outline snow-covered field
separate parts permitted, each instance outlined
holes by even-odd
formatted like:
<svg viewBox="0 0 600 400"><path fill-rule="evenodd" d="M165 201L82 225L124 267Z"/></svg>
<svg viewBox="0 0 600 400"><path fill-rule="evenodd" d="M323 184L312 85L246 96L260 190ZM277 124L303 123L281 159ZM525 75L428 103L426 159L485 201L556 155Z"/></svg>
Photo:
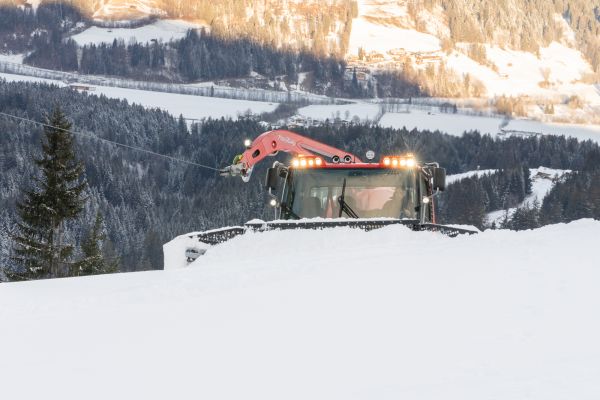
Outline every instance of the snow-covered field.
<svg viewBox="0 0 600 400"><path fill-rule="evenodd" d="M358 117L362 122L371 121L379 114L379 106L375 104L371 104L359 102L360 103L354 103L342 105L312 105L301 108L297 111L299 115L316 120L324 121L328 119L331 121L337 118L351 120L355 117Z"/></svg>
<svg viewBox="0 0 600 400"><path fill-rule="evenodd" d="M234 118L249 111L254 114L273 111L277 107L277 103L272 103L242 100L238 100L158 92L122 88L97 86L94 94L103 94L108 97L126 99L131 102L139 104L149 108L160 108L176 116L182 114L184 117L193 119L230 117Z"/></svg>
<svg viewBox="0 0 600 400"><path fill-rule="evenodd" d="M254 101L227 99L159 92L94 85L95 90L89 93L93 95L104 95L110 98L126 99L130 102L150 108L160 108L176 116L182 115L186 118L194 119L230 117L234 118L249 111L255 114L272 111L277 107L278 103L271 103ZM65 86L64 82L52 80L18 75L0 73L0 79L12 81L40 82Z"/></svg>
<svg viewBox="0 0 600 400"><path fill-rule="evenodd" d="M0 62L7 62L17 64L22 64L24 56L24 54L8 54L0 53Z"/></svg>
<svg viewBox="0 0 600 400"><path fill-rule="evenodd" d="M349 229L271 232L245 235L213 249L187 269L0 285L0 341L3 345L0 366L3 398L14 400L38 398L85 399L129 398L220 399L469 399L596 400L600 395L600 321L595 317L600 306L600 277L596 248L600 222L585 219L566 225L556 225L525 232L492 231L453 239L434 233L416 233L397 225L370 232Z"/></svg>
<svg viewBox="0 0 600 400"><path fill-rule="evenodd" d="M406 112L387 112L378 120L380 125L386 127L438 131L458 136L467 131L476 131L497 135L501 129L528 132L534 134L562 135L574 137L580 140L591 140L600 142L600 125L559 124L520 119L509 120L507 126L502 118L461 114L443 113L407 106ZM255 114L273 111L279 103L217 98L131 89L97 85L91 94L102 94L111 98L119 98L148 107L164 109L176 116L182 114L187 118L198 119L207 118L236 117L249 111ZM366 101L354 100L350 103L342 105L313 105L300 108L298 114L311 119L323 121L338 118L351 120L357 116L361 122L374 121L381 115L379 105ZM9 81L17 81L40 82L65 86L63 81L12 74L0 73L0 78Z"/></svg>
<svg viewBox="0 0 600 400"><path fill-rule="evenodd" d="M507 131L521 131L527 134L558 135L563 135L581 140L587 140L600 141L600 125L592 125L547 123L533 120L517 119L508 120L508 124L504 126L505 120L495 117L433 112L410 108L408 113L385 113L379 121L380 126L396 128L403 128L435 131L435 130L457 136L461 136L466 131L472 131L476 130L484 134L488 133L494 136L501 132L501 128Z"/></svg>
<svg viewBox="0 0 600 400"><path fill-rule="evenodd" d="M144 43L149 42L154 39L166 42L183 38L189 29L199 29L199 25L179 20L158 20L156 22L136 28L104 28L93 26L80 33L71 37L80 45L96 44L105 43L112 43L114 39L121 40L127 43L133 40Z"/></svg>
<svg viewBox="0 0 600 400"><path fill-rule="evenodd" d="M406 113L385 113L379 122L380 125L399 129L405 127L410 130L414 128L421 130L440 131L451 135L460 136L466 131L472 131L477 130L482 133L488 133L494 135L498 133L502 119L490 117L478 117L466 115L431 112L415 109L411 109Z"/></svg>
<svg viewBox="0 0 600 400"><path fill-rule="evenodd" d="M8 82L21 82L44 83L50 85L56 85L62 87L66 86L65 82L54 80L29 76L3 73L0 73L0 79L6 80Z"/></svg>
<svg viewBox="0 0 600 400"><path fill-rule="evenodd" d="M531 120L519 119L515 119L510 121L508 125L503 129L512 130L534 132L546 135L562 135L574 137L580 140L590 140L598 142L600 141L600 126L598 125L569 124L547 123Z"/></svg>

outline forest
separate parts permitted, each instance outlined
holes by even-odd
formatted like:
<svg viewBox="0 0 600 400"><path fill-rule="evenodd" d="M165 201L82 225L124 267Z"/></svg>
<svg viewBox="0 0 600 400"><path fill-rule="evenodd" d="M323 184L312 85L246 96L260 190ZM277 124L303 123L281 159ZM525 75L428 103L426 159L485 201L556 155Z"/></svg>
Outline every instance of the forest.
<svg viewBox="0 0 600 400"><path fill-rule="evenodd" d="M126 43L121 41L80 46L68 36L91 22L74 7L54 3L41 5L35 12L30 9L0 7L0 38L3 42L6 50L29 53L24 60L25 64L48 69L162 82L191 82L241 78L248 78L253 73L257 73L272 81L279 80L288 85L298 84L298 72L311 72L301 85L304 90L330 96L361 97L374 95L374 88L363 88L355 80L343 79L346 65L342 57L326 52L316 52L314 47L299 46L285 42L277 46L258 35L246 35L232 36L230 31L214 29L190 30L184 39L164 43L160 41ZM420 94L417 84L412 84L397 73L388 77L378 90L383 94L404 97Z"/></svg>
<svg viewBox="0 0 600 400"><path fill-rule="evenodd" d="M206 120L199 124L188 125L184 120L155 109L149 110L126 101L79 93L68 88L28 83L7 83L0 80L0 111L41 121L58 104L73 124L73 129L90 136L75 136L77 154L85 164L85 173L88 184L85 195L90 198L79 222L70 227L69 236L80 242L99 210L104 217L108 245L119 255L121 271L159 269L162 265L162 244L178 234L243 223L252 218L270 219L262 187L265 164L256 169L252 180L247 185L238 180L219 177L215 171L175 162L94 140L99 137L217 168L230 164L233 156L243 151L243 139L255 137L264 130L255 118L244 117L237 120ZM598 218L598 190L593 183L598 181L599 150L597 144L558 136L498 139L468 131L460 138L436 132L398 130L360 124L338 127L328 125L298 132L340 148L346 148L359 155L373 149L377 154L413 151L423 160L439 162L450 174L477 169L500 169L506 171L487 182L483 179L467 188L468 182L453 185L441 198L442 222L482 225L480 209L502 208L518 202L528 191L523 169L541 166L579 171L556 187L541 207L550 211L540 223L554 223L584 216ZM10 234L14 232L15 205L23 187L30 185L35 174L32 158L39 157L41 128L0 116L0 265L8 265L11 251Z"/></svg>
<svg viewBox="0 0 600 400"><path fill-rule="evenodd" d="M443 45L448 48L460 42L473 43L487 43L537 53L541 46L548 46L552 41L562 39L564 32L564 23L574 31L577 46L588 59L597 73L600 67L600 2L593 0L473 0L464 1L444 0L408 0L408 9L418 28L425 26L427 13L420 15L423 10L432 10L438 6L442 9L447 19L450 33L449 41Z"/></svg>

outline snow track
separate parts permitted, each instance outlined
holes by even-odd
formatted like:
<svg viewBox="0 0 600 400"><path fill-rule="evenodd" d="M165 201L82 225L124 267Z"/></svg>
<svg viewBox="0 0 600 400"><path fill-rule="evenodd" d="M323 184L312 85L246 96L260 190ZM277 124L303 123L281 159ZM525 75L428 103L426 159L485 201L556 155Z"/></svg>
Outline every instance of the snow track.
<svg viewBox="0 0 600 400"><path fill-rule="evenodd" d="M596 248L600 222L584 220L525 232L489 231L475 236L450 238L434 233L416 233L395 225L371 232L347 229L272 232L243 235L212 249L188 269L0 285L0 341L3 345L0 369L3 396L12 399L51 398L72 399L142 398L147 399L373 399L396 398L425 399L597 399L600 395L600 323L595 316L600 306L600 276Z"/></svg>

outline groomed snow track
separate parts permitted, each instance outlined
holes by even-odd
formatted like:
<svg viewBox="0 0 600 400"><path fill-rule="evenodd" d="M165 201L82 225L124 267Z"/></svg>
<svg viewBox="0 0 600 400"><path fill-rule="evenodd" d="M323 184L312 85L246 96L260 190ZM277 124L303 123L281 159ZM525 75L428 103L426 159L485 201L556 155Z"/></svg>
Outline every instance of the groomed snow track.
<svg viewBox="0 0 600 400"><path fill-rule="evenodd" d="M0 325L2 396L8 399L101 399L132 398L155 399L355 399L480 400L484 399L593 400L600 398L600 322L596 316L600 307L600 271L597 251L600 221L584 220L525 232L491 231L452 238L433 232L415 232L400 226L389 226L368 232L347 228L250 232L220 244L184 269L0 285Z"/></svg>

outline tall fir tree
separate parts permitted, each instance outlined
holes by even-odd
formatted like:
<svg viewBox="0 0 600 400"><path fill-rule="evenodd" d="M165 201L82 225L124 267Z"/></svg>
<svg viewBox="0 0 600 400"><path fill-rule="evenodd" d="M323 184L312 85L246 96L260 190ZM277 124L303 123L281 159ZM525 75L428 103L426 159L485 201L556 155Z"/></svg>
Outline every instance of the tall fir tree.
<svg viewBox="0 0 600 400"><path fill-rule="evenodd" d="M118 260L115 258L107 257L103 252L103 244L106 238L103 225L103 219L99 211L96 216L95 222L91 230L83 242L81 248L83 255L83 259L78 263L74 272L75 275L91 275L117 272L118 268Z"/></svg>
<svg viewBox="0 0 600 400"><path fill-rule="evenodd" d="M58 106L47 119L47 124L44 128L44 136L42 143L43 157L33 160L40 169L40 176L33 177L34 183L33 189L23 189L23 199L17 203L19 219L16 224L18 232L14 236L14 254L13 259L16 265L16 270L10 272L9 277L14 280L22 280L59 277L71 275L73 265L70 261L74 249L73 245L65 242L65 222L76 218L81 212L86 199L81 196L86 184L83 175L85 166L76 159L70 130L72 125Z"/></svg>
<svg viewBox="0 0 600 400"><path fill-rule="evenodd" d="M529 169L527 165L523 165L522 167L525 190L525 194L528 195L532 193L532 180L530 174L531 174Z"/></svg>

